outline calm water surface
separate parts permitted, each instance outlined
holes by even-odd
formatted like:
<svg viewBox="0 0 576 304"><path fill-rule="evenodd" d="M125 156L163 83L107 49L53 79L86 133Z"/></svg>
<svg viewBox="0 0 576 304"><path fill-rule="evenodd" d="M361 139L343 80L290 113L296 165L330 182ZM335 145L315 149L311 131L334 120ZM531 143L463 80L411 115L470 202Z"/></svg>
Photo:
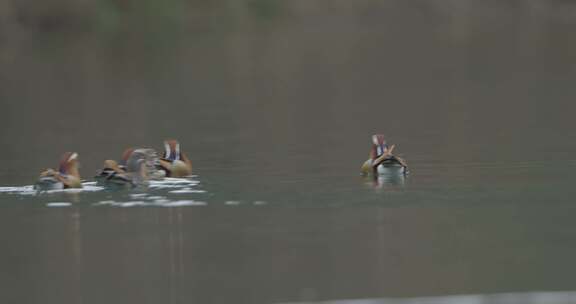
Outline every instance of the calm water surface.
<svg viewBox="0 0 576 304"><path fill-rule="evenodd" d="M12 4L0 6L0 20L8 20L0 35L0 187L0 303L10 303L338 303L576 303L576 278L573 271L576 241L574 100L576 7L567 2L511 1L224 1L217 3L173 0L162 6L90 6L88 16L79 17L73 7L53 17L53 11ZM89 181L105 158L118 158L128 145L160 148L164 138L178 138L195 165L193 178L152 183L149 188L130 191L105 191ZM358 170L368 153L371 133L383 132L412 168L407 179L363 180ZM36 194L28 189L42 168L56 166L60 153L70 150L80 153L85 191Z"/></svg>

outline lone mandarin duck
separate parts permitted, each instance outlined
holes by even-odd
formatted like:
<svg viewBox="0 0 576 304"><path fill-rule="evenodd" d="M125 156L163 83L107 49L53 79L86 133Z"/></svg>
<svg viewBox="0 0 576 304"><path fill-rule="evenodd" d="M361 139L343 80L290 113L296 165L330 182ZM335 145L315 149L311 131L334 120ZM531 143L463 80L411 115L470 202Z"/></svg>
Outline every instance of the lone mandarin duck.
<svg viewBox="0 0 576 304"><path fill-rule="evenodd" d="M78 154L75 152L67 152L62 155L59 165L58 171L51 169L47 169L41 173L35 185L35 189L46 190L64 189L73 188L82 188L81 180L79 172L79 167Z"/></svg>
<svg viewBox="0 0 576 304"><path fill-rule="evenodd" d="M388 146L384 137L382 134L377 134L372 136L372 145L370 151L369 158L362 166L361 170L364 175L368 175L373 174L373 175L384 174L403 174L407 173L407 163L401 158L392 154L392 153L396 145Z"/></svg>
<svg viewBox="0 0 576 304"><path fill-rule="evenodd" d="M164 147L165 149L162 157L159 161L160 168L165 171L167 177L183 177L191 175L192 171L192 165L190 159L182 152L180 147L180 143L176 140L171 139L164 142Z"/></svg>

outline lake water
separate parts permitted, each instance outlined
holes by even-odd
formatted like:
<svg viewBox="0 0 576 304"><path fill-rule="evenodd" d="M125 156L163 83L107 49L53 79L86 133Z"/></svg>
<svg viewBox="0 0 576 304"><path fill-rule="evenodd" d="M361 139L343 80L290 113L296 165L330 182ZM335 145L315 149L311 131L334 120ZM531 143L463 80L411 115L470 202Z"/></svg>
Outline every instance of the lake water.
<svg viewBox="0 0 576 304"><path fill-rule="evenodd" d="M85 6L36 6L8 1L0 7L0 156L3 161L0 174L0 303L576 303L576 279L573 267L576 254L576 212L575 198L576 138L573 122L576 68L576 7L569 2L444 0L271 1L175 1L153 2L83 1ZM193 163L194 177L155 182L143 190L107 191L90 181L105 159L116 158L129 146L161 147L165 138L177 138ZM366 160L372 133L384 133L411 167L407 178L365 180L359 174L360 165ZM55 166L64 151L79 152L85 190L36 194L30 188L41 169Z"/></svg>

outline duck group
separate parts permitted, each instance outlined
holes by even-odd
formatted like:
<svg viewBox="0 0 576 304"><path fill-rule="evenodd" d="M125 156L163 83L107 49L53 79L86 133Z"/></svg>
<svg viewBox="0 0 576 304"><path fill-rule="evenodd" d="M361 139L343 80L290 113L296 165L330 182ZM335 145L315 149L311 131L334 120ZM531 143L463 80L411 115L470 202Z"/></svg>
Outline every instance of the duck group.
<svg viewBox="0 0 576 304"><path fill-rule="evenodd" d="M112 187L135 187L146 184L151 180L155 180L162 179L166 177L185 177L191 175L192 171L192 164L190 160L181 149L180 144L177 140L172 139L164 141L164 150L161 156L152 148L139 148L131 147L126 149L123 153L119 161L109 159L104 161L103 168L96 173L95 180L102 185ZM34 187L39 190L50 190L74 188L82 188L81 178L79 171L79 160L78 153L74 152L65 152L61 158L58 169L59 170L49 169L42 171Z"/></svg>
<svg viewBox="0 0 576 304"><path fill-rule="evenodd" d="M164 140L164 149L161 156L153 148L140 148L130 147L124 151L119 161L109 159L104 161L103 168L99 170L95 178L97 182L106 186L117 187L134 187L145 185L148 181L162 179L166 177L185 177L192 174L192 164L190 160L182 150L179 141L172 139ZM392 154L396 145L388 146L383 134L374 134L372 138L372 143L369 154L369 158L362 164L361 173L366 176L374 176L395 174L396 175L406 175L408 167L405 160ZM40 175L35 185L35 189L44 190L76 188L82 188L79 166L78 153L74 152L67 152L62 155L59 163L58 170L46 169Z"/></svg>

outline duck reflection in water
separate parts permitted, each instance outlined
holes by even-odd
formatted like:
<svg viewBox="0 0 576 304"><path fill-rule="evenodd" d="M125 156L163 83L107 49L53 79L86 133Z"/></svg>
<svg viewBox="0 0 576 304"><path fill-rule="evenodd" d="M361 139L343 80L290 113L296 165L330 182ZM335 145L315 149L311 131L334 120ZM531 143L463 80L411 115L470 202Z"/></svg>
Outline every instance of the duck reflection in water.
<svg viewBox="0 0 576 304"><path fill-rule="evenodd" d="M371 188L376 189L382 189L388 191L399 191L403 190L406 183L406 176L403 174L379 174L377 175L364 175L363 177L365 184Z"/></svg>

